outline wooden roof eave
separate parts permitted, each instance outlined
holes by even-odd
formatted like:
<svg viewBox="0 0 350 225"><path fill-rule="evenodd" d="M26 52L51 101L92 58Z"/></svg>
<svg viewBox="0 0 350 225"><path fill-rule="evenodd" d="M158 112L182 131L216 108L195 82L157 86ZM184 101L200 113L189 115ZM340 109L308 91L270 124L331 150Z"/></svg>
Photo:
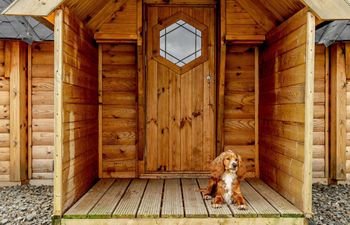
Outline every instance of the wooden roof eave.
<svg viewBox="0 0 350 225"><path fill-rule="evenodd" d="M64 0L14 0L1 14L9 16L13 15L24 16L28 16L45 17L50 15L58 6L64 2Z"/></svg>
<svg viewBox="0 0 350 225"><path fill-rule="evenodd" d="M350 0L326 0L322 1L316 0L300 0L304 5L309 7L311 11L312 11L322 20L329 20L350 19ZM47 16L57 8L61 4L66 0L15 0L12 4L7 7L1 14L8 15L12 15L35 16Z"/></svg>

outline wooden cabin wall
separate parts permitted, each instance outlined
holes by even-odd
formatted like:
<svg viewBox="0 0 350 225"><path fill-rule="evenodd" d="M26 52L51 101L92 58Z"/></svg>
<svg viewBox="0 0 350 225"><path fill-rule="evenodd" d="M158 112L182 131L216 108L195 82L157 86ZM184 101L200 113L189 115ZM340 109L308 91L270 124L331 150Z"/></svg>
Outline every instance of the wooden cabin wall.
<svg viewBox="0 0 350 225"><path fill-rule="evenodd" d="M107 17L105 22L94 30L95 32L95 39L100 41L117 39L118 40L137 40L137 7L136 0L129 0L125 1L122 0L123 3L119 9L115 12L109 13L113 16L105 15L101 16L103 20L106 16Z"/></svg>
<svg viewBox="0 0 350 225"><path fill-rule="evenodd" d="M136 155L137 145L136 141L137 131L137 115L136 111L137 79L136 48L135 44L102 44L100 47L102 52L100 61L102 68L102 104L100 104L102 115L102 120L101 124L102 136L102 148L100 154L100 177L106 178L127 177L136 177Z"/></svg>
<svg viewBox="0 0 350 225"><path fill-rule="evenodd" d="M255 157L256 153L255 132L255 68L259 65L255 65L255 46L245 45L227 45L226 63L224 109L224 146L225 150L231 149L240 154L246 163L248 171L247 177L255 177Z"/></svg>
<svg viewBox="0 0 350 225"><path fill-rule="evenodd" d="M325 181L328 177L328 142L329 136L328 129L328 117L329 103L328 99L329 83L329 63L328 65L329 60L328 49L323 45L316 45L315 49L315 70L314 103L314 118L313 159L313 175L314 181Z"/></svg>
<svg viewBox="0 0 350 225"><path fill-rule="evenodd" d="M226 39L229 40L244 41L248 40L253 41L261 41L265 39L266 32L248 13L236 0L226 0Z"/></svg>
<svg viewBox="0 0 350 225"><path fill-rule="evenodd" d="M346 117L347 121L346 130L347 131L346 138L347 138L346 145L345 155L346 159L346 182L349 183L350 183L350 43L346 43L345 45L344 43L345 51L345 69L347 84L347 113Z"/></svg>
<svg viewBox="0 0 350 225"><path fill-rule="evenodd" d="M32 174L29 174L31 182L41 180L41 182L52 183L53 177L54 132L54 42L42 42L40 43L34 43L30 46L31 50L29 71L29 85L31 98L28 99L29 109L31 111L29 120L31 120L31 128L28 135L31 139L28 151L31 151L32 160L29 160Z"/></svg>
<svg viewBox="0 0 350 225"><path fill-rule="evenodd" d="M9 112L10 99L9 98L9 78L5 76L5 41L0 41L0 182L10 182L10 152L9 133L10 129Z"/></svg>
<svg viewBox="0 0 350 225"><path fill-rule="evenodd" d="M61 215L65 211L83 195L94 183L98 177L98 51L91 34L77 18L70 14L68 9L56 11L55 28L55 69L56 73L55 78L55 152L55 186L54 215Z"/></svg>
<svg viewBox="0 0 350 225"><path fill-rule="evenodd" d="M301 11L272 31L267 36L267 41L263 49L261 49L260 78L259 125L259 152L260 174L262 179L300 209L307 213L311 213L311 180L311 176L312 120L312 114L313 109L312 100L313 67L314 29L314 17L309 13Z"/></svg>

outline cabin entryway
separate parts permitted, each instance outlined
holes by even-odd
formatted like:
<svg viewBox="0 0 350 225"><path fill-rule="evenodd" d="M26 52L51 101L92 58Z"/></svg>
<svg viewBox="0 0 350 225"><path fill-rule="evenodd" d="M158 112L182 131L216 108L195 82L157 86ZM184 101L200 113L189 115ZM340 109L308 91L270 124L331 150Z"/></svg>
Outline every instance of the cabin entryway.
<svg viewBox="0 0 350 225"><path fill-rule="evenodd" d="M198 174L208 171L208 165L215 157L215 105L216 81L215 42L215 7L173 6L157 6L146 7L146 68L146 136L145 173L151 174L160 173L169 177L169 173L178 174Z"/></svg>

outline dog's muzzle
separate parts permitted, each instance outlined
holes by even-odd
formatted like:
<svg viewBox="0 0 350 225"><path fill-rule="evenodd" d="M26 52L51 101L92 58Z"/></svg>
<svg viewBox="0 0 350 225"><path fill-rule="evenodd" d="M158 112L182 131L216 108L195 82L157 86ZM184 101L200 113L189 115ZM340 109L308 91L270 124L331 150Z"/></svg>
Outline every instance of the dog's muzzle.
<svg viewBox="0 0 350 225"><path fill-rule="evenodd" d="M232 169L236 169L238 165L239 164L235 161L231 162L230 168L231 167Z"/></svg>

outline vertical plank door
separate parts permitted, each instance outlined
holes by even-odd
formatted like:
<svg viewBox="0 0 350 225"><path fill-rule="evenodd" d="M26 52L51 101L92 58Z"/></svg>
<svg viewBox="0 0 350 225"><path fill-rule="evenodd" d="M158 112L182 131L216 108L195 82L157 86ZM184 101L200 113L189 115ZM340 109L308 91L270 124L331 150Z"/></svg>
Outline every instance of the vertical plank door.
<svg viewBox="0 0 350 225"><path fill-rule="evenodd" d="M210 162L215 156L215 84L215 12L213 7L153 6L148 6L147 11L147 22L146 65L146 140L145 169L146 173L194 173L206 171ZM160 49L162 44L160 37L167 26L166 34L176 30L176 23L182 24L182 20L186 24L177 29L185 29L181 35L185 36L187 31L193 32L195 36L199 33L201 40L200 56L189 62L179 63L171 62ZM170 49L174 43L170 43L171 33L166 44ZM187 27L188 24L198 30Z"/></svg>

